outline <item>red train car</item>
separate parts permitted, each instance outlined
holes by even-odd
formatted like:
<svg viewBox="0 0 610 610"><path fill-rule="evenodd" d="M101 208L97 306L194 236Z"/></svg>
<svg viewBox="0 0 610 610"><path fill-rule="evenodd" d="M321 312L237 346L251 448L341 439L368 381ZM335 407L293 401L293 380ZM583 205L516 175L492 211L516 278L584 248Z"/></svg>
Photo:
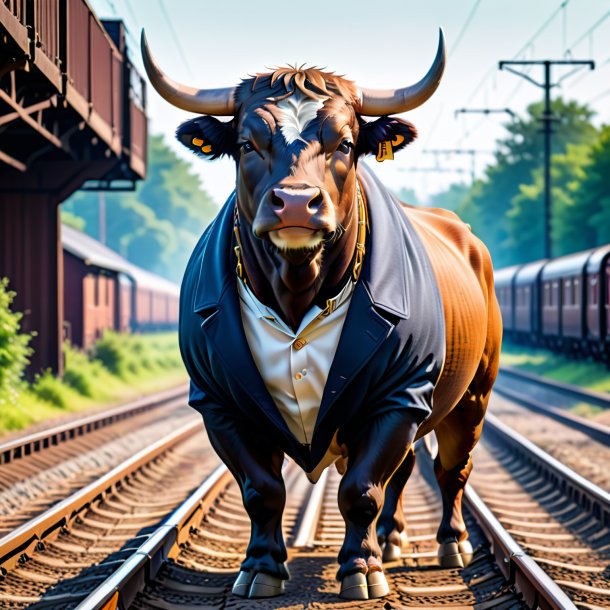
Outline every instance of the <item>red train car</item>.
<svg viewBox="0 0 610 610"><path fill-rule="evenodd" d="M133 331L150 331L176 328L178 323L179 287L166 279L135 266L112 250L86 234L64 225L62 229L62 242L64 254L64 325L66 338L76 345L88 350L107 329L124 332Z"/></svg>
<svg viewBox="0 0 610 610"><path fill-rule="evenodd" d="M573 354L591 355L610 362L610 244L596 248L568 255L552 260L540 260L522 266L495 270L496 288L507 335L517 341L543 345Z"/></svg>

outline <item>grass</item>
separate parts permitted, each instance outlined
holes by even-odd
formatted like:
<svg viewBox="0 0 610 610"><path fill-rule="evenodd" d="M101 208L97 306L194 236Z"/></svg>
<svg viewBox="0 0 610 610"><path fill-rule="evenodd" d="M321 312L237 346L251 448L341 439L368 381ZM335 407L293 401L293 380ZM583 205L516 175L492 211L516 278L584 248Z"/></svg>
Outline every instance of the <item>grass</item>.
<svg viewBox="0 0 610 610"><path fill-rule="evenodd" d="M18 398L13 406L5 405L0 411L0 434L21 429L36 423L72 412L118 404L186 382L187 377L180 357L176 333L137 335L124 335L107 332L103 339L97 342L91 354L83 353L68 345L63 346L66 360L64 378L59 380L47 371L30 384L24 382L20 389Z"/></svg>
<svg viewBox="0 0 610 610"><path fill-rule="evenodd" d="M610 371L603 363L586 360L574 360L547 350L514 345L506 341L502 345L501 364L513 367L558 381L571 384L592 390L603 392L610 392Z"/></svg>

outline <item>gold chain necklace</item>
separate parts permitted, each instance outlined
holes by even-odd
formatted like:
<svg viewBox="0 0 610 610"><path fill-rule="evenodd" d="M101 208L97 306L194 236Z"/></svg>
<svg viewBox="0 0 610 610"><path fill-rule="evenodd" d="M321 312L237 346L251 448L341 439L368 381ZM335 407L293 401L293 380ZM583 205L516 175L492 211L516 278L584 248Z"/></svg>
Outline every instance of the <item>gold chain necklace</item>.
<svg viewBox="0 0 610 610"><path fill-rule="evenodd" d="M358 211L358 230L355 259L352 271L352 279L355 284L358 280L361 274L365 253L365 246L367 223L367 214L363 196L358 182L356 182L357 189ZM247 279L242 259L242 249L239 230L239 217L236 203L235 209L234 222L234 231L236 242L234 249L237 262L236 267L236 272L239 278L246 287L247 285ZM336 299L328 299L326 302L326 307L322 313L325 317L336 309Z"/></svg>

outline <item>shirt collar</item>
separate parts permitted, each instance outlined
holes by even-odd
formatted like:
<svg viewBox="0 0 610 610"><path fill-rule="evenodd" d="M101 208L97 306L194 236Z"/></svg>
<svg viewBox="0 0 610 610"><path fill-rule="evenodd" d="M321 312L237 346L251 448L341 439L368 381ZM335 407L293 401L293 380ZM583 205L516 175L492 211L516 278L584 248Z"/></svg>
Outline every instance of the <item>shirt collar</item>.
<svg viewBox="0 0 610 610"><path fill-rule="evenodd" d="M397 201L362 162L357 172L367 202L370 227L363 270L359 282L364 282L373 304L381 311L402 318L409 318L408 280L413 271L409 264L407 248L414 251L424 248ZM193 307L194 312L204 315L218 307L229 286L236 281L235 258L232 248L235 198L234 191L215 219L204 233L193 256L199 255L201 260Z"/></svg>

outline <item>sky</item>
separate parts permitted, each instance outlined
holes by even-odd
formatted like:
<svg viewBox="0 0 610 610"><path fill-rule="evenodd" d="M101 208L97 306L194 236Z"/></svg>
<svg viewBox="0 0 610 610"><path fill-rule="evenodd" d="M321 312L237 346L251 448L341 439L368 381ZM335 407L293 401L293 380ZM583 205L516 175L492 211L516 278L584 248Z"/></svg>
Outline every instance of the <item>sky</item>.
<svg viewBox="0 0 610 610"><path fill-rule="evenodd" d="M368 160L380 178L393 190L413 188L421 202L455 182L471 182L472 155L439 153L434 150L475 150L475 176L481 177L498 140L506 136L506 114L457 114L456 109L508 108L522 114L530 103L542 100L543 89L509 72L497 70L499 60L532 59L562 59L595 60L595 71L563 65L552 68L553 81L562 81L551 93L591 105L597 125L610 123L610 0L383 0L308 0L304 3L275 0L94 0L90 1L100 18L122 18L128 28L132 59L144 75L138 45L140 29L145 28L151 49L162 69L178 82L202 88L226 87L238 84L241 78L280 65L303 63L333 70L367 88L395 88L415 83L427 72L436 52L439 26L445 31L448 55L444 77L436 93L424 105L401 116L415 124L420 137L391 161ZM229 196L235 181L234 161L224 159L211 162L195 158L174 139L176 126L194 115L170 106L149 86L147 91L150 133L162 133L180 156L190 161L208 193L220 204ZM542 83L543 67L534 65L526 70L530 78Z"/></svg>

